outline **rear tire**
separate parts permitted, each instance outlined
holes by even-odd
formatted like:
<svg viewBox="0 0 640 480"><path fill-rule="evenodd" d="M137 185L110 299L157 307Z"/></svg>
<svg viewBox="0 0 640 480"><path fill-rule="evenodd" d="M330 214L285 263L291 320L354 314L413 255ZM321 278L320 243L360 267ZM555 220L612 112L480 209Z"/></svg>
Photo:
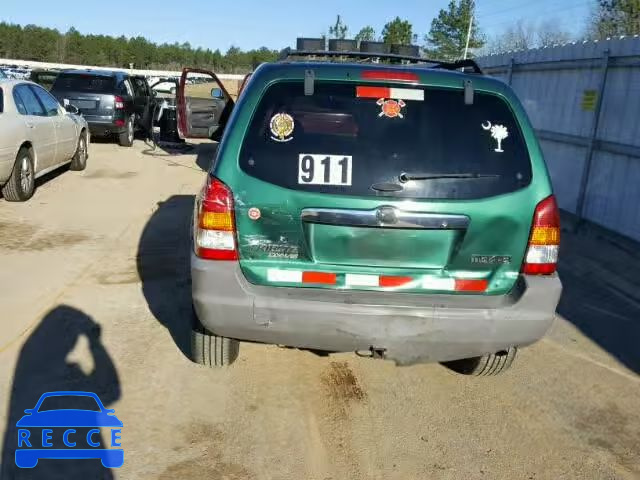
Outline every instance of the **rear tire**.
<svg viewBox="0 0 640 480"><path fill-rule="evenodd" d="M475 357L447 362L442 364L456 373L472 376L494 376L502 373L510 368L516 356L517 351L517 347L511 347L507 350L479 357Z"/></svg>
<svg viewBox="0 0 640 480"><path fill-rule="evenodd" d="M70 165L70 169L74 171L81 171L85 169L88 156L87 134L83 131L80 135L78 142L77 148L76 152L72 158L72 161Z"/></svg>
<svg viewBox="0 0 640 480"><path fill-rule="evenodd" d="M230 365L238 358L240 341L234 339L218 336L210 332L196 320L191 332L191 360L195 363L214 368L225 367Z"/></svg>
<svg viewBox="0 0 640 480"><path fill-rule="evenodd" d="M134 116L132 115L127 119L126 126L126 130L118 135L118 142L120 146L126 147L130 147L133 145L134 137Z"/></svg>
<svg viewBox="0 0 640 480"><path fill-rule="evenodd" d="M35 173L33 163L33 155L30 148L22 147L19 151L10 177L2 189L2 194L7 201L16 202L22 202L30 199L33 195L35 188Z"/></svg>

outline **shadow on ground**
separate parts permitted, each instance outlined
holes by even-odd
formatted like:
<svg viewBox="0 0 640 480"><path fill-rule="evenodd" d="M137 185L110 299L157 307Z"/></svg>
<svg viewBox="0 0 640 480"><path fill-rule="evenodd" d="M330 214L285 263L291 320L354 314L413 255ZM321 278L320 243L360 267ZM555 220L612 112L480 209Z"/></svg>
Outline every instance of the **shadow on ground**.
<svg viewBox="0 0 640 480"><path fill-rule="evenodd" d="M562 231L559 271L564 288L558 311L565 319L572 323L587 336L632 371L640 374L640 246L628 239L618 239L609 232L594 226L587 225L577 233L573 233L570 228ZM563 216L563 225L567 223Z"/></svg>
<svg viewBox="0 0 640 480"><path fill-rule="evenodd" d="M96 393L106 408L119 399L121 395L118 375L113 362L102 343L100 326L91 317L72 307L61 305L50 311L33 331L21 349L15 369L3 446L0 479L62 479L66 480L103 479L114 479L112 471L102 466L100 460L40 460L34 469L20 469L15 466L15 451L18 445L18 429L15 424L25 415L24 409L34 408L43 393L57 391L79 391ZM93 364L93 368L87 372L70 356L83 336L91 358L81 358ZM42 428L32 427L30 431L32 448L41 448ZM89 448L85 441L87 428L76 427L75 440L78 448ZM52 432L52 448L65 448L62 442L62 432L59 427ZM93 441L98 441L103 448L110 445L102 436L93 435ZM55 408L74 408L74 405L56 405Z"/></svg>
<svg viewBox="0 0 640 480"><path fill-rule="evenodd" d="M162 159L171 163L171 159L183 155L191 155L195 154L196 158L195 162L197 167L204 172L208 172L210 168L211 163L214 158L219 144L214 142L192 143L184 143L180 144L159 142L155 145L146 141L147 148L143 152L144 154Z"/></svg>
<svg viewBox="0 0 640 480"><path fill-rule="evenodd" d="M194 201L194 195L175 195L160 203L144 228L139 243L137 257L137 268L144 296L151 312L159 322L167 328L176 344L185 355L189 358L192 314L191 300L190 269L189 263L191 247L190 230Z"/></svg>
<svg viewBox="0 0 640 480"><path fill-rule="evenodd" d="M45 184L51 181L56 179L62 175L70 171L69 168L69 164L66 164L40 177L35 180L35 186L34 199L38 196L38 189ZM0 191L0 199L4 198Z"/></svg>

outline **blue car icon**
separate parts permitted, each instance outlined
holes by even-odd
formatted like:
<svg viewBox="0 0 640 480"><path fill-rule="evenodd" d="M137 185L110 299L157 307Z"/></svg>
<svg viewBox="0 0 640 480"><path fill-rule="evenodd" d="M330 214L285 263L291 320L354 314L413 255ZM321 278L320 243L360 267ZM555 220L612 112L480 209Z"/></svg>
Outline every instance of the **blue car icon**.
<svg viewBox="0 0 640 480"><path fill-rule="evenodd" d="M122 466L124 457L122 448L107 448L99 443L100 428L111 428L110 447L120 447L120 430L123 424L114 414L114 409L106 409L97 395L91 392L67 391L58 391L43 394L33 409L24 410L26 414L17 422L18 432L18 447L15 452L16 465L21 468L34 468L40 459L100 459L103 466L109 468L117 468ZM89 402L93 409L69 409L61 408L40 411L43 402L52 397L76 397L85 402ZM67 448L52 448L51 438L54 429L62 429L64 426L64 433L62 437ZM91 427L85 437L89 448L75 448L77 441L83 440L74 427ZM44 427L41 437L31 434L34 427Z"/></svg>

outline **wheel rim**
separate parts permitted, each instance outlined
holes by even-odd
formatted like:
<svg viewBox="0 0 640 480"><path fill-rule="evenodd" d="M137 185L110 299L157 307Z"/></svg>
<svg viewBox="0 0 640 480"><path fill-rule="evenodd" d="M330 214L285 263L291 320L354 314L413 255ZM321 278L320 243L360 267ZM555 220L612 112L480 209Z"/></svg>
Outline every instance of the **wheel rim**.
<svg viewBox="0 0 640 480"><path fill-rule="evenodd" d="M30 159L27 157L23 157L20 164L20 181L21 187L23 192L26 193L30 191L33 180L33 172L32 172Z"/></svg>
<svg viewBox="0 0 640 480"><path fill-rule="evenodd" d="M78 149L79 151L80 163L84 163L86 159L87 151L86 142L84 138L85 137L81 137Z"/></svg>
<svg viewBox="0 0 640 480"><path fill-rule="evenodd" d="M134 133L133 130L133 122L130 120L129 119L128 126L128 139L130 143L133 142Z"/></svg>

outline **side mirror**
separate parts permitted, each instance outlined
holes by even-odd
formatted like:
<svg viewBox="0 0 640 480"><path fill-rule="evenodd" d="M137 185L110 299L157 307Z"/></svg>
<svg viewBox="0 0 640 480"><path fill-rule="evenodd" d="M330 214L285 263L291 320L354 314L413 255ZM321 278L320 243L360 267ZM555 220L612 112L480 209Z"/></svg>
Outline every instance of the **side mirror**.
<svg viewBox="0 0 640 480"><path fill-rule="evenodd" d="M211 91L211 97L215 99L224 99L224 95L221 88L213 88Z"/></svg>
<svg viewBox="0 0 640 480"><path fill-rule="evenodd" d="M64 107L67 112L72 114L76 114L76 115L80 113L79 109L74 105L70 104L69 104Z"/></svg>

